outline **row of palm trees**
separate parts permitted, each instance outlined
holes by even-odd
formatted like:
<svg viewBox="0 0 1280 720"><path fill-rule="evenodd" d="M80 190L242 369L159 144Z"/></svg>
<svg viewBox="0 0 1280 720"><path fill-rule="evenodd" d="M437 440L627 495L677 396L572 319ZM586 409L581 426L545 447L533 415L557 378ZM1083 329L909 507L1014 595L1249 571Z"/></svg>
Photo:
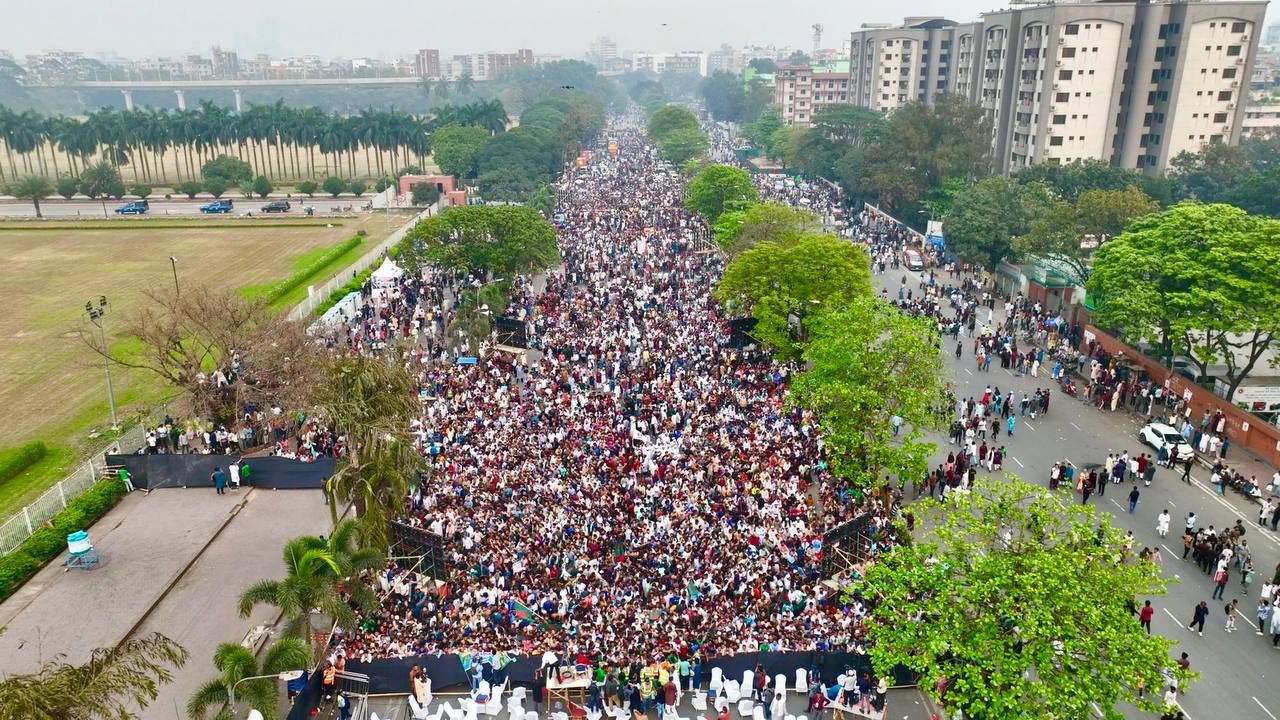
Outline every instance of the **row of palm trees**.
<svg viewBox="0 0 1280 720"><path fill-rule="evenodd" d="M357 156L363 154L365 174L381 176L410 164L422 165L430 151L431 132L446 124L476 125L496 134L506 129L507 113L498 99L438 108L431 117L421 117L393 109L384 111L368 109L354 115L327 114L316 107L292 108L282 103L253 105L240 114L204 100L193 110L138 109L121 111L102 109L81 118L47 116L31 111L16 112L0 106L0 137L7 162L0 162L0 184L29 174L53 178L66 174L77 175L98 157L132 173L132 182L168 185L198 179L202 163L224 153L237 156L274 181L320 176L338 170L355 177ZM321 170L317 170L317 152L321 157Z"/></svg>

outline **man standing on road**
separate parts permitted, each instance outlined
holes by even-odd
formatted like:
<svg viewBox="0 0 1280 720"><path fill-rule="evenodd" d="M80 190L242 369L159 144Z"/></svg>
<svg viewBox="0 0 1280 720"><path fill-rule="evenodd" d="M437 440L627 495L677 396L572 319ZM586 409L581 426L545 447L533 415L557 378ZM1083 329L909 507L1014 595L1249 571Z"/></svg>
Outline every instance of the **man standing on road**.
<svg viewBox="0 0 1280 720"><path fill-rule="evenodd" d="M1194 457L1190 457L1185 460L1182 479L1186 484L1191 484L1191 478L1190 476Z"/></svg>
<svg viewBox="0 0 1280 720"><path fill-rule="evenodd" d="M1159 536L1163 538L1167 536L1171 519L1168 509L1166 507L1160 514L1157 519L1156 529Z"/></svg>
<svg viewBox="0 0 1280 720"><path fill-rule="evenodd" d="M1134 514L1139 501L1140 493L1136 484L1131 490L1129 494L1129 507L1128 511L1130 514Z"/></svg>
<svg viewBox="0 0 1280 720"><path fill-rule="evenodd" d="M1141 625L1146 630L1147 634L1151 634L1151 623L1154 613L1154 609L1151 604L1151 600L1146 600L1143 607L1141 609L1139 615Z"/></svg>
<svg viewBox="0 0 1280 720"><path fill-rule="evenodd" d="M1270 617L1271 611L1270 603L1265 599L1260 599L1255 613L1258 625L1258 630L1255 635L1261 636L1265 634L1267 627L1267 622Z"/></svg>
<svg viewBox="0 0 1280 720"><path fill-rule="evenodd" d="M1192 622L1188 626L1188 630L1197 630L1199 635L1203 637L1203 629L1209 613L1207 602L1201 601L1194 609Z"/></svg>

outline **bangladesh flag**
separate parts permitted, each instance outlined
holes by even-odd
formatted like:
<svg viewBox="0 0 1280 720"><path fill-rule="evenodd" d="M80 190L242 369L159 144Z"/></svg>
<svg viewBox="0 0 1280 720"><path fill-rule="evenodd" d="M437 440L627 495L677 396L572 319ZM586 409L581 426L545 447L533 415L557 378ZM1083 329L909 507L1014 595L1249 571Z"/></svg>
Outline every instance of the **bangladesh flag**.
<svg viewBox="0 0 1280 720"><path fill-rule="evenodd" d="M514 621L518 623L531 623L535 621L535 614L530 608L519 600L513 599L511 602L511 615Z"/></svg>

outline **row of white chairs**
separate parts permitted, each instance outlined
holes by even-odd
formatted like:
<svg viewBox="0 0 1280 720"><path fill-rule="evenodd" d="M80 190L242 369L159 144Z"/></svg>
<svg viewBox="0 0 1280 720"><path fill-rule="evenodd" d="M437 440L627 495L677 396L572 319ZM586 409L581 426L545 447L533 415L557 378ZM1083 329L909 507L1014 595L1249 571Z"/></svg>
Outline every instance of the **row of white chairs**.
<svg viewBox="0 0 1280 720"><path fill-rule="evenodd" d="M480 713L490 717L495 717L504 709L503 698L506 686L506 682L494 688L487 682L481 681L476 690L471 691L470 697L459 699L457 709L449 702L440 702L433 713L427 710L432 698L428 679L426 703L420 704L413 694L408 695L408 702L413 720L440 720L442 716L452 720L477 720ZM527 692L527 688L519 687L514 690L508 701L507 709L511 709L513 703L517 708ZM520 715L521 720L524 720L524 715Z"/></svg>

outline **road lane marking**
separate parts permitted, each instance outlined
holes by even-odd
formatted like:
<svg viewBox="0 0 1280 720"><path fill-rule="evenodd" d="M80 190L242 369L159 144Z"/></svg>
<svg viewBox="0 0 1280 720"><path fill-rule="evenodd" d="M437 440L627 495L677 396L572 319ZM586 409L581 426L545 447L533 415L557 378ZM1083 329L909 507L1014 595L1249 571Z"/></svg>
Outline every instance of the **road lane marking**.
<svg viewBox="0 0 1280 720"><path fill-rule="evenodd" d="M1028 421L1024 421L1025 428L1026 427L1030 429L1030 430L1035 431L1036 429L1033 424L1032 424Z"/></svg>
<svg viewBox="0 0 1280 720"><path fill-rule="evenodd" d="M973 374L973 372L969 369L968 368L964 368L965 372L972 376Z"/></svg>
<svg viewBox="0 0 1280 720"><path fill-rule="evenodd" d="M1018 464L1020 468L1025 468L1025 465L1015 457L1011 456L1012 459Z"/></svg>
<svg viewBox="0 0 1280 720"><path fill-rule="evenodd" d="M1122 505L1118 502L1113 499L1109 499L1116 507L1121 509L1122 510L1124 509Z"/></svg>
<svg viewBox="0 0 1280 720"><path fill-rule="evenodd" d="M1166 545L1162 543L1161 542L1161 547L1165 550L1172 556L1176 556L1176 554L1174 550L1170 548Z"/></svg>
<svg viewBox="0 0 1280 720"><path fill-rule="evenodd" d="M1277 720L1276 716L1267 709L1256 697L1252 697L1255 703L1273 720Z"/></svg>
<svg viewBox="0 0 1280 720"><path fill-rule="evenodd" d="M1180 622L1175 615L1166 608L1162 608L1163 612L1165 612L1170 618L1174 620L1174 622L1180 624Z"/></svg>

